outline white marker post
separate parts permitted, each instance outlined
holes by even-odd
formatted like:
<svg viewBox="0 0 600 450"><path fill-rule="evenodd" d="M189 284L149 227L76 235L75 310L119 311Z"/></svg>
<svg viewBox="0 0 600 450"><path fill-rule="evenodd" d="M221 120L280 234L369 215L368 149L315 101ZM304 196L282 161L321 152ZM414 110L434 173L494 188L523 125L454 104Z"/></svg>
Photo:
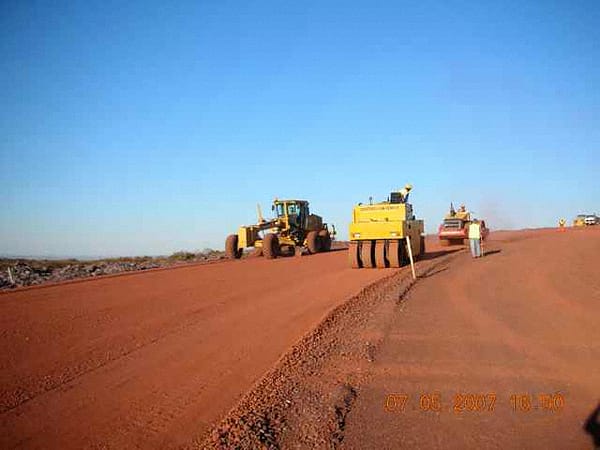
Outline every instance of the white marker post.
<svg viewBox="0 0 600 450"><path fill-rule="evenodd" d="M417 280L416 279L416 275L415 271L413 258L410 240L410 238L407 234L406 238L407 246L407 250L409 255L409 259L411 267L413 279Z"/></svg>

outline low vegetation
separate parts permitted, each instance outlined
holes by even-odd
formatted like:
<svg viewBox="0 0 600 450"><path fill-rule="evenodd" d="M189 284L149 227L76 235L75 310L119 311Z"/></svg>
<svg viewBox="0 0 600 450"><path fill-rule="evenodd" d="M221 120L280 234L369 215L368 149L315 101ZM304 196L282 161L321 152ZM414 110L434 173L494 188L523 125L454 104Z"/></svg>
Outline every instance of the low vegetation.
<svg viewBox="0 0 600 450"><path fill-rule="evenodd" d="M205 249L199 252L178 251L168 256L153 256L119 257L90 260L66 259L38 259L16 258L0 258L0 289L5 289L82 278L164 267L188 263L213 261L224 258L223 252L210 249Z"/></svg>

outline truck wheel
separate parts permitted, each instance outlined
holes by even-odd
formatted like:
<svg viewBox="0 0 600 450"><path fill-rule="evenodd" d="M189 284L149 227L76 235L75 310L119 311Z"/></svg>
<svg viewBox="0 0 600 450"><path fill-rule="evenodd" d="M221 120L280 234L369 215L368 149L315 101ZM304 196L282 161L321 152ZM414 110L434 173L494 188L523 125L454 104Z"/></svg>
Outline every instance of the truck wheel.
<svg viewBox="0 0 600 450"><path fill-rule="evenodd" d="M386 256L386 240L377 240L375 244L375 264L377 268L385 268L389 266Z"/></svg>
<svg viewBox="0 0 600 450"><path fill-rule="evenodd" d="M307 240L307 245L308 249L311 254L318 253L321 249L321 241L319 237L319 233L316 231L311 231L308 233Z"/></svg>
<svg viewBox="0 0 600 450"><path fill-rule="evenodd" d="M242 255L242 250L238 248L238 234L232 234L227 237L225 245L225 251L227 258L232 259L239 259Z"/></svg>
<svg viewBox="0 0 600 450"><path fill-rule="evenodd" d="M321 250L325 252L330 251L331 247L331 237L328 230L322 230L319 232L319 236L321 241Z"/></svg>
<svg viewBox="0 0 600 450"><path fill-rule="evenodd" d="M360 251L359 247L358 242L350 242L349 248L348 251L350 266L353 268L361 268L362 266L360 259L359 251Z"/></svg>
<svg viewBox="0 0 600 450"><path fill-rule="evenodd" d="M374 268L374 248L373 241L363 241L361 247L361 258L363 267L368 268Z"/></svg>
<svg viewBox="0 0 600 450"><path fill-rule="evenodd" d="M263 240L263 256L267 259L272 259L276 258L279 254L279 243L277 235L270 233L265 236Z"/></svg>

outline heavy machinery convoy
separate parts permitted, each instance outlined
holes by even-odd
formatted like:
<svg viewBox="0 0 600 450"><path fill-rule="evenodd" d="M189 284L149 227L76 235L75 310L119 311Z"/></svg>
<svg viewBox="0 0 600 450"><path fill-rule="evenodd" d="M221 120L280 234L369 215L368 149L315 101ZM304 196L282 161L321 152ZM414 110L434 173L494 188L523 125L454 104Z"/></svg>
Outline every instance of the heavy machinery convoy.
<svg viewBox="0 0 600 450"><path fill-rule="evenodd" d="M591 226L595 225L600 224L600 218L595 214L578 214L573 221L573 227L582 227Z"/></svg>
<svg viewBox="0 0 600 450"><path fill-rule="evenodd" d="M373 203L371 197L368 204L358 203L353 209L351 222L349 226L349 261L352 268L398 268L425 254L424 221L415 218L412 205L407 201L413 186L407 184L403 189L392 192L386 201ZM274 218L267 220L263 218L259 206L257 206L258 220L256 224L239 227L237 233L227 236L225 246L226 256L231 259L239 259L246 248L253 247L256 254L272 259L284 254L302 254L305 249L312 254L330 250L336 232L334 227L329 228L320 216L310 213L308 201L295 199L285 200L274 199L272 206ZM443 245L468 243L468 227L474 220L463 204L457 212L451 203L449 212L445 217L438 231L439 242ZM490 233L484 221L480 219L482 240Z"/></svg>
<svg viewBox="0 0 600 450"><path fill-rule="evenodd" d="M241 226L236 234L231 234L226 239L225 249L227 258L236 259L241 257L244 249L248 247L254 247L256 254L261 254L268 259L272 259L284 254L301 253L303 249L307 249L311 254L330 250L332 241L335 237L335 227L330 231L327 225L320 216L310 213L308 200L284 200L274 199L272 207L275 217L269 220L263 218L259 206L257 206L258 218L258 223L253 225Z"/></svg>
<svg viewBox="0 0 600 450"><path fill-rule="evenodd" d="M449 212L444 218L442 223L439 227L438 232L438 236L441 246L468 244L468 227L472 221L471 214L464 205L461 205L458 211L455 210L453 204L451 203ZM485 226L485 221L481 219L481 235L482 239L485 239L489 233L489 229Z"/></svg>
<svg viewBox="0 0 600 450"><path fill-rule="evenodd" d="M377 203L359 204L354 207L349 228L349 260L352 268L373 268L400 267L409 262L409 249L413 257L417 258L425 253L424 222L415 218L412 206L407 200L412 187L409 183L402 189L391 193L387 201Z"/></svg>

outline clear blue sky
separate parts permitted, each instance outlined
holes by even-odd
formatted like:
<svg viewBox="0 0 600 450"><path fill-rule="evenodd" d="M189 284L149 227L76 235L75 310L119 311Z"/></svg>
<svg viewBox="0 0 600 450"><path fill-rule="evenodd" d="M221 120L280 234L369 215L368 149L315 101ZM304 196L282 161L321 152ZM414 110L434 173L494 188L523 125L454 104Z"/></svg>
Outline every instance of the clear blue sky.
<svg viewBox="0 0 600 450"><path fill-rule="evenodd" d="M561 215L571 220L578 212L600 212L600 11L599 1L478 2L468 1L379 1L233 2L228 1L152 2L33 2L13 0L0 3L0 178L1 182L0 253L37 256L163 254L182 249L222 248L226 234L255 219L255 203L260 202L266 212L273 196L304 198L346 237L351 208L355 202L385 198L390 189L412 182L414 208L433 233L451 201L464 202L496 228L552 226Z"/></svg>

